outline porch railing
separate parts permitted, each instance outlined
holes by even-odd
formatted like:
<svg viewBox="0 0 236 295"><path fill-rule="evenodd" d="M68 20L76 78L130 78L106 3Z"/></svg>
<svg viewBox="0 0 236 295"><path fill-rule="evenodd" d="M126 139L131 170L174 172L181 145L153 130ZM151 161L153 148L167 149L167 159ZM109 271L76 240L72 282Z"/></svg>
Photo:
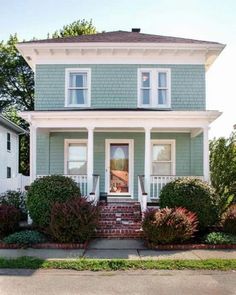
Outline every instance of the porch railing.
<svg viewBox="0 0 236 295"><path fill-rule="evenodd" d="M158 200L162 189L166 184L174 180L179 178L190 177L198 178L202 180L205 178L202 176L178 176L174 175L168 176L163 176L151 175L150 184L150 199L154 199Z"/></svg>
<svg viewBox="0 0 236 295"><path fill-rule="evenodd" d="M148 195L146 191L145 190L145 179L144 175L139 175L138 178L138 197L141 207L141 211L144 212L146 211L147 207L147 199Z"/></svg>

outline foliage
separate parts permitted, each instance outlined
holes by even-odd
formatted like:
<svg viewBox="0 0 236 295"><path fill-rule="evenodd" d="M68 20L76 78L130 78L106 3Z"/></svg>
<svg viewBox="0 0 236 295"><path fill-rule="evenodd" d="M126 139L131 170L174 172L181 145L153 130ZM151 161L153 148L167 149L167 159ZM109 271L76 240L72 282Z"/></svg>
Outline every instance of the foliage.
<svg viewBox="0 0 236 295"><path fill-rule="evenodd" d="M162 190L160 196L160 207L163 208L168 207L172 208L177 207L183 207L197 214L200 230L203 230L207 227L215 224L218 218L219 204L218 197L215 193L215 190L206 182L204 182L199 179L188 177L177 179L167 184Z"/></svg>
<svg viewBox="0 0 236 295"><path fill-rule="evenodd" d="M162 209L152 210L146 212L142 225L143 229L144 235L149 242L155 244L164 244L171 243L182 242L191 238L197 230L198 223L197 218L195 214L189 211L184 208L166 208Z"/></svg>
<svg viewBox="0 0 236 295"><path fill-rule="evenodd" d="M68 37L73 36L82 35L87 34L85 35L92 34L96 34L96 29L92 22L92 20L88 21L84 19L76 21L75 21L68 25L63 26L63 28L58 31L56 31L52 34L52 38ZM50 38L50 34L48 34L49 39Z"/></svg>
<svg viewBox="0 0 236 295"><path fill-rule="evenodd" d="M37 179L30 185L27 196L27 206L30 215L35 225L39 226L41 228L47 229L50 223L51 215L51 211L53 206L56 202L61 203L65 202L71 198L76 195L80 197L80 190L76 183L70 178L59 175L54 175L50 176L46 176L42 178Z"/></svg>
<svg viewBox="0 0 236 295"><path fill-rule="evenodd" d="M236 236L229 234L228 234L221 232L211 232L204 238L204 242L208 244L212 244L216 245L221 244L236 244Z"/></svg>
<svg viewBox="0 0 236 295"><path fill-rule="evenodd" d="M1 204L6 205L11 205L20 210L21 214L21 217L25 217L27 215L26 202L26 194L19 191L12 191L10 190L0 195L0 206Z"/></svg>
<svg viewBox="0 0 236 295"><path fill-rule="evenodd" d="M14 244L25 245L29 246L35 244L46 242L46 240L45 236L37 231L30 230L26 230L24 231L16 232L4 238L3 241L4 242L8 244Z"/></svg>
<svg viewBox="0 0 236 295"><path fill-rule="evenodd" d="M221 203L222 213L226 209L236 195L236 133L232 133L229 138L223 138L215 139L210 142L210 164L211 178L211 182L216 191L219 195L221 199Z"/></svg>
<svg viewBox="0 0 236 295"><path fill-rule="evenodd" d="M96 227L98 222L98 218L99 212L98 207L94 205L90 202L83 198L74 198L64 203L56 203L53 207L51 217L50 227L50 231L52 235L57 241L65 243L68 242L84 242L90 239L94 233Z"/></svg>
<svg viewBox="0 0 236 295"><path fill-rule="evenodd" d="M18 209L11 205L6 205L4 204L0 205L0 236L1 238L17 230L19 224L20 218L20 212Z"/></svg>
<svg viewBox="0 0 236 295"><path fill-rule="evenodd" d="M231 233L236 235L236 204L232 205L224 212L224 213L222 217L222 221L221 221L223 228L224 232Z"/></svg>

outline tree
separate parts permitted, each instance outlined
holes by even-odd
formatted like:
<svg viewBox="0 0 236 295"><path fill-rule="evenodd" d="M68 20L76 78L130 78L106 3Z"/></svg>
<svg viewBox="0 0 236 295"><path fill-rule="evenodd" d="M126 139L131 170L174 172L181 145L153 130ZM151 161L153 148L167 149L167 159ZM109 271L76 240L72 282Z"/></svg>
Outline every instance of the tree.
<svg viewBox="0 0 236 295"><path fill-rule="evenodd" d="M0 42L0 113L2 112L11 120L18 125L28 130L28 124L17 115L17 111L21 110L22 111L26 110L30 111L34 110L34 76L33 72L27 63L18 51L15 46L18 41L19 41L16 34L10 36L8 42ZM55 38L60 37L75 36L85 34L92 34L96 33L96 28L92 25L92 20L88 21L83 19L64 26L61 30L55 31L51 36ZM20 138L20 172L27 175L29 174L29 135L22 135Z"/></svg>
<svg viewBox="0 0 236 295"><path fill-rule="evenodd" d="M221 196L222 208L224 211L231 202L232 202L236 195L236 189L235 191L236 185L236 133L232 133L232 135L228 138L223 138L215 139L210 142L210 164L211 178L211 182L217 193Z"/></svg>
<svg viewBox="0 0 236 295"><path fill-rule="evenodd" d="M52 34L52 38L56 38L65 37L82 35L86 34L94 34L97 32L95 27L92 23L92 20L88 21L87 21L84 19L76 21L68 25L63 26L62 30L56 31ZM50 37L50 33L48 36Z"/></svg>

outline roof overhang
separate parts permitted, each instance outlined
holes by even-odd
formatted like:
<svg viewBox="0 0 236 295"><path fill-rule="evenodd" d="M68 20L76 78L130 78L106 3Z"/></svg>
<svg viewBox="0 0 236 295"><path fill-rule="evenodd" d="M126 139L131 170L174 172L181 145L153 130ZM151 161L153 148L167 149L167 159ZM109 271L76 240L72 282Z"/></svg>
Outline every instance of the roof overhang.
<svg viewBox="0 0 236 295"><path fill-rule="evenodd" d="M15 124L5 117L1 115L0 116L0 125L3 126L8 129L15 132L15 133L19 134L23 133L27 133L27 131Z"/></svg>
<svg viewBox="0 0 236 295"><path fill-rule="evenodd" d="M30 66L34 69L36 64L57 63L68 61L69 64L73 61L79 60L78 64L85 59L87 64L91 59L91 63L103 61L109 57L114 59L115 64L116 60L120 63L128 63L124 57L129 58L131 64L132 62L132 58L134 63L141 59L144 64L152 56L151 63L156 60L156 64L164 60L165 64L169 59L172 63L171 57L176 57L172 60L182 60L181 57L188 57L193 60L195 55L198 56L198 63L205 64L206 68L209 68L210 66L225 47L223 44L200 44L178 43L113 43L96 42L92 43L20 43L16 45L17 48ZM165 61L165 56L167 57Z"/></svg>

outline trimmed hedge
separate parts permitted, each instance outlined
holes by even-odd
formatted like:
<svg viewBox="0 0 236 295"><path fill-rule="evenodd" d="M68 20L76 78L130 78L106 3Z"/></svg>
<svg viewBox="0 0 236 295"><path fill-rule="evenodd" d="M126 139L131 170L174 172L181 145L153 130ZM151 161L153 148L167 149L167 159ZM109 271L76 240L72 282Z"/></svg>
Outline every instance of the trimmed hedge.
<svg viewBox="0 0 236 295"><path fill-rule="evenodd" d="M3 241L8 244L16 244L29 246L35 244L42 243L46 242L46 239L44 235L43 234L36 231L30 230L25 230L27 231L16 232L4 238Z"/></svg>
<svg viewBox="0 0 236 295"><path fill-rule="evenodd" d="M53 207L51 215L50 230L52 235L55 240L63 243L80 242L84 242L90 239L93 235L96 227L98 223L99 211L98 207L92 204L94 203L88 201L84 198L74 198L64 203L56 203Z"/></svg>
<svg viewBox="0 0 236 295"><path fill-rule="evenodd" d="M223 231L228 233L236 235L236 204L234 204L229 207L223 215L222 217L222 221L221 222L223 227Z"/></svg>
<svg viewBox="0 0 236 295"><path fill-rule="evenodd" d="M199 179L188 177L177 179L165 185L160 194L160 207L163 208L168 207L172 208L177 207L183 207L197 214L199 222L199 227L201 231L210 226L214 225L218 220L219 204L219 199L214 190L208 183L203 181Z"/></svg>
<svg viewBox="0 0 236 295"><path fill-rule="evenodd" d="M159 209L147 211L144 218L142 225L143 230L145 238L151 243L155 245L160 244L166 244L171 243L182 242L187 240L191 238L197 230L198 223L197 218L195 214L189 211L184 208L165 208L163 209Z"/></svg>
<svg viewBox="0 0 236 295"><path fill-rule="evenodd" d="M11 205L2 205L4 204L0 205L0 238L5 237L5 236L10 234L17 230L19 226L20 216L20 212L18 209Z"/></svg>
<svg viewBox="0 0 236 295"><path fill-rule="evenodd" d="M30 216L32 219L34 224L42 229L47 230L50 223L51 216L51 212L52 208L55 203L62 203L70 199L76 195L76 196L80 197L80 190L77 185L71 178L59 175L54 175L50 176L46 176L42 178L36 179L30 186L28 191L27 200L27 207L29 211Z"/></svg>

